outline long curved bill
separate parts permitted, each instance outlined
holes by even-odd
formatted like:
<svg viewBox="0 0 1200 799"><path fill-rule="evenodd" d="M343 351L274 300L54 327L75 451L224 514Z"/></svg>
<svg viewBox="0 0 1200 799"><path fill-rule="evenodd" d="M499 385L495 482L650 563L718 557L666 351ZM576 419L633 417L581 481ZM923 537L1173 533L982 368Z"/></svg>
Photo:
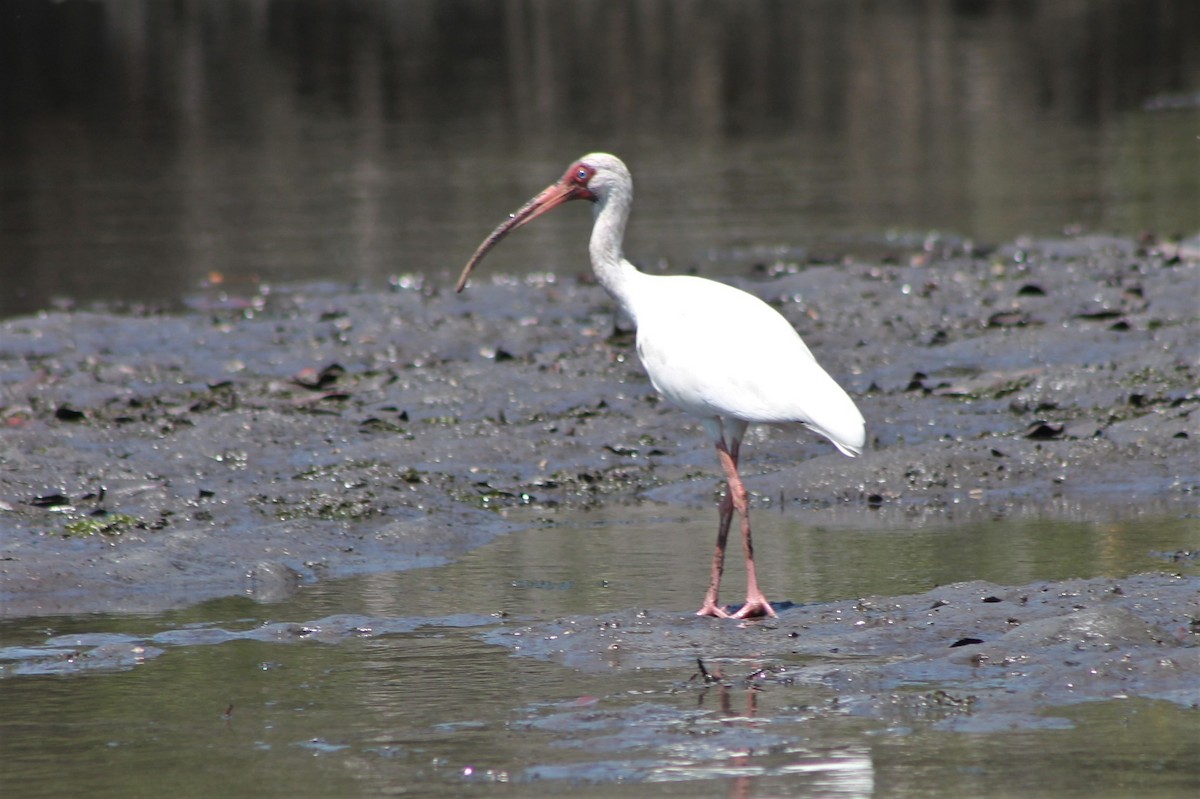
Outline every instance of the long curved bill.
<svg viewBox="0 0 1200 799"><path fill-rule="evenodd" d="M568 201L587 196L586 190L564 178L544 190L529 201L500 225L482 242L464 268L456 285L456 292L462 292L473 269L491 249L512 231Z"/></svg>

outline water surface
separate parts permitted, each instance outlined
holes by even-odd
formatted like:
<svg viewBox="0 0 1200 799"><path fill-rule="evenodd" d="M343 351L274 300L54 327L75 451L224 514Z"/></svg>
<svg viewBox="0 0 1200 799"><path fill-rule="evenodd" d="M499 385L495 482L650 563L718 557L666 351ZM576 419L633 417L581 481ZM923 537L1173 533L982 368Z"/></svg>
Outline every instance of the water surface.
<svg viewBox="0 0 1200 799"><path fill-rule="evenodd" d="M768 682L757 689L701 687L692 650L669 669L573 669L488 643L489 632L523 621L637 608L684 615L698 602L709 545L708 514L633 510L618 521L591 514L563 514L545 525L503 537L448 566L311 585L287 602L267 606L236 597L156 616L93 616L4 621L0 756L11 795L178 796L485 795L791 796L1187 796L1198 787L1196 710L1139 698L1045 709L1048 723L968 734L940 731L935 722L958 710L934 707L884 718L860 715L827 684ZM1196 574L1197 528L1187 521L1154 519L1107 525L1013 521L881 531L811 528L764 513L758 514L765 584L780 597L802 602L920 590L951 580L984 579L1010 583L1161 570ZM748 653L719 665L730 673L789 666Z"/></svg>
<svg viewBox="0 0 1200 799"><path fill-rule="evenodd" d="M11 0L0 14L0 282L0 315L30 312L54 303L170 304L203 288L244 296L266 283L324 279L382 285L392 276L417 275L447 283L486 232L584 152L612 150L631 163L639 189L628 253L648 268L726 275L778 260L828 259L868 243L874 253L918 248L928 235L963 236L986 243L1086 228L1124 235L1195 236L1200 194L1200 50L1192 46L1200 26L1200 7L1186 0L1085 3L658 2L482 3L471 0L366 0L352 3ZM586 272L587 213L578 208L515 236L492 258L492 270Z"/></svg>

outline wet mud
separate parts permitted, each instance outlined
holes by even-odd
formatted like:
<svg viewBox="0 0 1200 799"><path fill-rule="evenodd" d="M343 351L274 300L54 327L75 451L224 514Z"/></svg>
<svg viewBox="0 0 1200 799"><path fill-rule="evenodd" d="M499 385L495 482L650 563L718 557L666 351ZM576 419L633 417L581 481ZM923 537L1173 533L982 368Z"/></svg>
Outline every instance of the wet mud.
<svg viewBox="0 0 1200 799"><path fill-rule="evenodd" d="M1187 735L1200 708L1200 577L1195 546L1153 553L1154 574L1114 566L1124 545L1108 537L1110 575L1009 585L957 581L917 593L778 604L779 618L744 622L699 617L660 602L584 612L533 604L509 613L498 600L444 602L445 590L393 590L394 571L467 564L525 526L550 536L589 510L633 525L684 509L707 516L719 487L713 456L696 424L659 401L637 363L631 336L601 290L585 278L486 279L461 296L416 278L399 278L385 291L327 285L197 296L177 310L57 311L0 325L0 543L0 613L21 636L0 648L0 677L122 673L175 651L256 647L254 675L280 672L279 692L347 679L340 693L280 702L231 695L224 666L204 705L223 708L228 726L243 716L258 752L278 721L281 758L294 748L376 772L380 784L436 783L451 796L472 785L587 786L700 779L829 780L860 795L876 773L906 773L911 757L947 758L941 733L1079 735L1080 750L1140 770L1139 752L1152 750L1161 784L1194 786L1195 742ZM870 425L867 452L853 460L794 428L752 431L743 462L755 512L797 524L882 535L919 526L1029 519L1197 524L1200 489L1200 253L1106 238L1081 238L977 250L962 242L935 241L880 256L749 263L733 281L777 304L859 403ZM361 694L375 703L380 674L400 683L404 712L383 712L382 729L275 709L310 702L336 709ZM562 594L553 570L504 577L516 594ZM1063 767L1031 738L1026 756L1040 780L1058 779ZM1142 732L1098 748L1093 729L1129 729ZM352 602L342 577L384 581ZM984 765L1006 786L1012 762L1003 753ZM121 617L186 606L217 599L172 617ZM331 594L314 607L299 588L310 583ZM279 648L317 646L324 656L290 657ZM447 696L478 697L447 715ZM523 755L497 755L516 739Z"/></svg>
<svg viewBox="0 0 1200 799"><path fill-rule="evenodd" d="M884 720L899 726L921 720L937 729L980 732L1070 724L1045 711L1085 702L1136 697L1169 701L1185 708L1200 709L1200 689L1194 682L1200 663L1200 578L1150 573L1121 580L1077 580L1004 587L981 582L959 583L912 596L874 597L788 608L776 620L736 624L684 619L653 611L565 619L493 629L486 638L523 655L547 659L589 671L680 668L681 651L693 654L697 667L689 682L737 692L803 685L830 688L836 693L836 712Z"/></svg>
<svg viewBox="0 0 1200 799"><path fill-rule="evenodd" d="M199 294L179 309L66 310L7 320L0 327L0 415L4 446L0 482L0 602L4 616L161 610L216 596L245 593L268 602L320 578L437 564L514 529L506 508L590 508L648 503L707 508L719 487L714 458L697 424L659 400L637 363L632 336L601 289L585 276L506 278L484 273L463 296L416 276L397 277L387 289L322 285L273 290L258 285ZM1195 515L1200 494L1200 247L1089 236L982 248L960 240L897 241L872 256L729 254L730 281L766 298L794 322L822 363L855 397L868 421L868 452L852 461L799 429L759 427L748 439L744 466L754 503L818 522L866 526L870 517L960 519L1020 515L1097 519L1145 514Z"/></svg>
<svg viewBox="0 0 1200 799"><path fill-rule="evenodd" d="M741 623L657 610L635 610L537 620L478 614L420 617L342 614L303 621L184 625L146 634L104 632L59 634L28 645L0 648L4 676L91 674L130 670L180 647L200 647L244 641L290 646L352 644L374 639L405 638L409 652L420 635L446 643L447 636L503 647L516 657L548 661L586 674L580 681L598 694L513 708L517 727L555 731L560 746L644 756L652 748L668 759L671 750L697 748L688 710L666 696L693 696L701 710L744 721L705 732L705 748L768 753L781 744L790 725L863 719L874 729L904 735L915 729L973 733L1074 728L1071 707L1090 702L1135 700L1166 703L1183 711L1200 711L1200 645L1200 576L1142 574L1120 579L1049 581L1008 588L980 581L948 585L915 595L855 599L781 608L779 618ZM636 675L638 702L630 703L628 689L606 693L607 674ZM646 722L651 735L626 734ZM610 763L604 780L620 778Z"/></svg>

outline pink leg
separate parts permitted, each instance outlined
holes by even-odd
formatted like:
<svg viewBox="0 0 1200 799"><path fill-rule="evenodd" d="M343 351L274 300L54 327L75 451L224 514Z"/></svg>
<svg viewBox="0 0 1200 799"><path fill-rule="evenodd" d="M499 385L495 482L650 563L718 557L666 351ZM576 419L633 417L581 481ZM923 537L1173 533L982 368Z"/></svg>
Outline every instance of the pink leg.
<svg viewBox="0 0 1200 799"><path fill-rule="evenodd" d="M745 604L732 617L737 618L745 618L761 616L776 616L775 612L759 588L756 573L749 515L748 494L738 472L737 463L737 446L731 452L723 446L718 445L718 454L727 475L729 490L735 508L740 514L747 573L747 591Z"/></svg>
<svg viewBox="0 0 1200 799"><path fill-rule="evenodd" d="M727 491L719 506L719 525L717 542L713 558L710 582L702 607L696 614L723 617L731 616L718 603L718 595L728 534L734 509L740 514L747 572L747 592L745 604L732 616L736 618L746 618L758 616L776 616L775 612L759 588L753 556L753 548L749 518L748 495L737 469L741 437L745 429L743 425L740 429L731 431L731 443L727 446L723 436L717 442L718 455L727 478Z"/></svg>
<svg viewBox="0 0 1200 799"><path fill-rule="evenodd" d="M718 605L718 595L723 569L726 543L734 509L734 504L729 490L722 498L719 505L719 526L716 546L713 556L711 570L710 584L702 606L696 615L726 617L730 615Z"/></svg>

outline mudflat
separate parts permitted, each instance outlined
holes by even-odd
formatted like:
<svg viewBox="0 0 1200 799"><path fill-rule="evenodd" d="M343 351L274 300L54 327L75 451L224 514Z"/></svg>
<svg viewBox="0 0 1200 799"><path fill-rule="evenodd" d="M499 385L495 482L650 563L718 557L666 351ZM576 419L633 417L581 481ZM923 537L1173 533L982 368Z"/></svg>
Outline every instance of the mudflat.
<svg viewBox="0 0 1200 799"><path fill-rule="evenodd" d="M0 531L0 613L6 617L104 611L153 611L238 592L269 599L307 580L441 563L514 528L499 510L513 506L576 508L656 502L689 507L709 506L720 483L715 458L698 425L657 397L637 362L633 337L602 290L585 277L498 278L484 273L464 295L412 276L379 290L325 284L196 296L182 310L52 311L0 323ZM867 517L982 518L1023 514L1094 520L1152 514L1195 519L1200 507L1200 246L1082 236L1057 240L1015 242L986 251L945 241L882 258L849 257L769 264L729 281L765 298L792 320L822 364L855 398L868 421L868 451L851 460L800 428L760 428L749 437L743 466L755 501L821 523L858 524Z"/></svg>

